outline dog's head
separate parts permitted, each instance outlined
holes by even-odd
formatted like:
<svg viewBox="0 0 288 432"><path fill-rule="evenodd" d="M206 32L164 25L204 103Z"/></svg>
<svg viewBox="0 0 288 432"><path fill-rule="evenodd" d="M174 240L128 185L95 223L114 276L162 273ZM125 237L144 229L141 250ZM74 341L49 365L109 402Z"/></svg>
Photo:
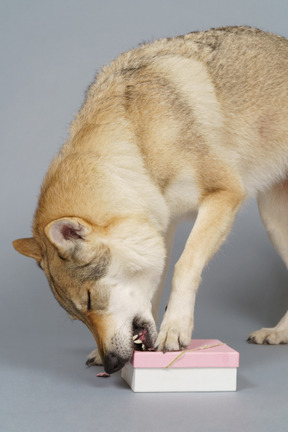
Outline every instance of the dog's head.
<svg viewBox="0 0 288 432"><path fill-rule="evenodd" d="M113 221L107 226L101 228L78 217L65 217L53 221L45 225L42 230L38 229L33 238L15 240L13 244L17 251L36 260L45 273L55 297L73 319L79 319L85 323L95 338L106 372L112 373L120 369L131 357L134 349L133 333L144 330L146 348L153 347L156 337L156 328L152 313L151 302L163 270L165 251L162 237L148 221L137 218L128 217Z"/></svg>

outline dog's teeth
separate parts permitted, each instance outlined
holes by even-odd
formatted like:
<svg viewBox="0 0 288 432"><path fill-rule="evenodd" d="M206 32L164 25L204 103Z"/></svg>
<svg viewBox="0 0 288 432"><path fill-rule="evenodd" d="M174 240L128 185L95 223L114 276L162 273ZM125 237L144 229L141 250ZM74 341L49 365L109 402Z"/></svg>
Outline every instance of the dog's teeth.
<svg viewBox="0 0 288 432"><path fill-rule="evenodd" d="M142 344L142 341L139 339L133 341L135 342L133 343L138 344Z"/></svg>
<svg viewBox="0 0 288 432"><path fill-rule="evenodd" d="M142 350L146 350L144 349L146 348L144 344L142 342Z"/></svg>
<svg viewBox="0 0 288 432"><path fill-rule="evenodd" d="M139 336L140 335L134 335L133 337L133 341L137 340Z"/></svg>

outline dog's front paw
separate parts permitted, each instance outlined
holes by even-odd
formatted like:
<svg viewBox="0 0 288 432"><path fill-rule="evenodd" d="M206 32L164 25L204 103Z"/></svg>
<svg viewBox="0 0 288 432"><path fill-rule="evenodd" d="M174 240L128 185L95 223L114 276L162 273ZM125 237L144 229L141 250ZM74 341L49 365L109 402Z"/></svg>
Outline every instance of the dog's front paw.
<svg viewBox="0 0 288 432"><path fill-rule="evenodd" d="M103 365L103 363L99 354L98 349L94 349L89 355L87 359L86 364L87 366L102 365Z"/></svg>
<svg viewBox="0 0 288 432"><path fill-rule="evenodd" d="M160 351L177 351L181 350L189 345L191 339L192 327L190 323L185 325L184 320L176 320L178 321L166 322L164 321L161 326L155 345L156 349Z"/></svg>
<svg viewBox="0 0 288 432"><path fill-rule="evenodd" d="M287 330L280 330L275 327L273 328L263 328L259 330L252 332L249 336L247 340L251 343L260 344L272 344L270 345L284 344L288 343L288 334Z"/></svg>

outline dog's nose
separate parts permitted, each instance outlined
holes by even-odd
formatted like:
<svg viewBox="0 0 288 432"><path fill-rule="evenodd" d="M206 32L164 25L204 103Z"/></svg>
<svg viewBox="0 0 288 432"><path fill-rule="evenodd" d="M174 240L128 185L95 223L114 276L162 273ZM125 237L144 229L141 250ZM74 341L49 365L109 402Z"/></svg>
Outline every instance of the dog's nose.
<svg viewBox="0 0 288 432"><path fill-rule="evenodd" d="M105 356L104 361L104 368L106 373L111 374L116 372L122 368L124 366L125 362L123 361L112 352Z"/></svg>

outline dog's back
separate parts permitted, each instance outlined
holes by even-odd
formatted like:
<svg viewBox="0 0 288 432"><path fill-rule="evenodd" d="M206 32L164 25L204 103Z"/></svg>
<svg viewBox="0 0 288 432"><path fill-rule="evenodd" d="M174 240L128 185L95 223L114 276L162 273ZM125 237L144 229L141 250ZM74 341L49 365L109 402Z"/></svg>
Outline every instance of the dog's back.
<svg viewBox="0 0 288 432"><path fill-rule="evenodd" d="M72 125L72 132L69 145L83 145L84 140L77 138L87 131L87 125L110 121L112 116L119 121L118 125L125 129L133 127L133 138L145 156L149 172L162 188L169 183L170 174L177 175L177 163L183 171L183 159L189 158L198 165L203 153L209 150L231 166L236 166L248 194L255 194L277 179L281 179L288 166L287 146L288 126L288 43L285 38L248 27L226 27L202 32L197 32L174 38L159 40L123 54L100 72L95 81L90 87L85 104ZM101 134L98 134L98 143L101 147Z"/></svg>

